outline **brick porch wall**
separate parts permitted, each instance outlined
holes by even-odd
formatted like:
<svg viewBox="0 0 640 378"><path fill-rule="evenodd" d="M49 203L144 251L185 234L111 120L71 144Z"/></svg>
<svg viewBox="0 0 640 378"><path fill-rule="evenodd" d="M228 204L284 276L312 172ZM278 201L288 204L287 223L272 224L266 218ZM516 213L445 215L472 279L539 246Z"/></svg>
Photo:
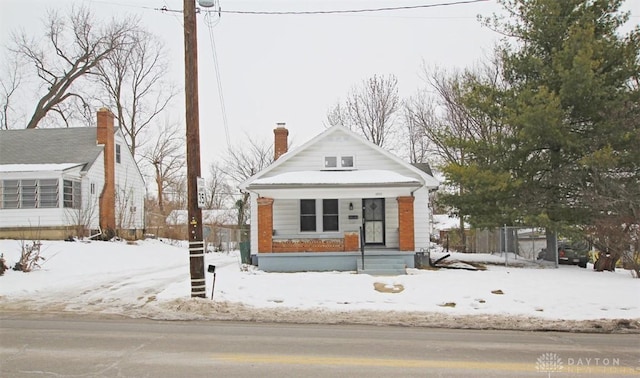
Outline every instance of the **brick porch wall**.
<svg viewBox="0 0 640 378"><path fill-rule="evenodd" d="M348 232L344 234L344 238L320 239L308 238L277 240L272 241L272 252L276 253L289 252L342 252L344 251L351 252L359 250L359 234L357 233Z"/></svg>
<svg viewBox="0 0 640 378"><path fill-rule="evenodd" d="M272 241L273 243L273 204L274 200L270 198L261 197L257 199L258 209L258 252L265 253L273 252Z"/></svg>
<svg viewBox="0 0 640 378"><path fill-rule="evenodd" d="M359 233L355 233L351 232L353 233L345 233L344 236L344 250L348 252L354 251L358 251L359 249Z"/></svg>
<svg viewBox="0 0 640 378"><path fill-rule="evenodd" d="M415 251L414 218L414 197L407 196L397 197L398 205L399 229L399 247L400 251Z"/></svg>
<svg viewBox="0 0 640 378"><path fill-rule="evenodd" d="M273 241L273 252L339 252L344 251L344 239L295 239L293 240L289 240Z"/></svg>

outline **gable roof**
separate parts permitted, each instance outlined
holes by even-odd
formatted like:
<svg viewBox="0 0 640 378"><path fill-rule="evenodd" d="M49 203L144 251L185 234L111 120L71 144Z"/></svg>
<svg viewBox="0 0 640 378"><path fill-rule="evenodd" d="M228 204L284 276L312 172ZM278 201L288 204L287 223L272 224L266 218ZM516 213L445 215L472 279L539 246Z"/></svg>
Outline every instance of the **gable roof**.
<svg viewBox="0 0 640 378"><path fill-rule="evenodd" d="M15 130L0 130L0 164L63 164L72 163L85 165L83 170L87 170L103 150L103 146L97 144L97 127L80 127L76 128L23 129Z"/></svg>
<svg viewBox="0 0 640 378"><path fill-rule="evenodd" d="M439 184L435 178L423 170L404 161L388 151L369 141L345 127L340 125L336 125L327 129L302 145L282 155L272 164L248 179L239 186L244 190L257 180L259 180L273 170L282 165L299 154L310 146L315 144L321 140L337 132L342 132L349 137L358 142L365 145L383 155L389 159L405 167L417 175L422 178L424 185L430 188L436 188ZM303 172L302 173L307 174L310 172ZM335 172L329 174L335 174Z"/></svg>

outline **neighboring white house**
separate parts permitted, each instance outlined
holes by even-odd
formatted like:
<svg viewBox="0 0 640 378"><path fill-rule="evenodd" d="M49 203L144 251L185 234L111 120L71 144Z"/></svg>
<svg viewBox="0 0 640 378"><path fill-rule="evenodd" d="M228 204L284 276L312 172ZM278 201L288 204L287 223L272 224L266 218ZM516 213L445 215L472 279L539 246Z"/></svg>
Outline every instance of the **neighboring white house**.
<svg viewBox="0 0 640 378"><path fill-rule="evenodd" d="M275 130L275 162L240 185L241 190L250 192L251 199L251 249L261 269L273 271L322 270L355 270L362 246L368 255L402 256L408 267L412 265L414 252L429 248L430 223L429 192L438 188L438 182L428 172L401 159L342 126L331 127L298 148L287 153L288 131L281 123Z"/></svg>
<svg viewBox="0 0 640 378"><path fill-rule="evenodd" d="M144 211L145 185L140 171L119 128L114 128L114 115L104 107L97 112L97 127L0 130L0 238L28 238L57 239L80 235L88 232L109 234L116 231L121 237L134 238L142 237L144 226Z"/></svg>

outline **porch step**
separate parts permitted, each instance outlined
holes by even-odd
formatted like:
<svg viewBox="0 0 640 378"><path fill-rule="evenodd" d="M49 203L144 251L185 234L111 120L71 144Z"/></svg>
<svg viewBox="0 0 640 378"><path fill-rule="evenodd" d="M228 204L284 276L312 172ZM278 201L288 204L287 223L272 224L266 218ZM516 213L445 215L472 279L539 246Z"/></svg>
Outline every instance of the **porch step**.
<svg viewBox="0 0 640 378"><path fill-rule="evenodd" d="M357 274L382 275L406 275L406 265L402 256L395 257L391 256L367 256L365 252L364 265L364 270L362 266L362 257L357 257Z"/></svg>

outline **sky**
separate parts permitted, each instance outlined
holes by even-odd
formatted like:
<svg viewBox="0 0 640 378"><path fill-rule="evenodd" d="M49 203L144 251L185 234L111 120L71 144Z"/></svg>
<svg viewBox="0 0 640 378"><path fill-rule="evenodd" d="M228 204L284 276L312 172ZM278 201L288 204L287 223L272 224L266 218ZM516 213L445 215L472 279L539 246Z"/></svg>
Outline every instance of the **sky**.
<svg viewBox="0 0 640 378"><path fill-rule="evenodd" d="M222 14L211 29L219 68L228 133L228 141L218 88L209 27L203 14L198 15L198 35L201 148L203 166L223 154L229 145L236 146L248 135L259 140L271 141L276 123L285 121L292 145L299 145L323 131L327 111L348 93L353 86L372 76L393 74L398 77L400 94L408 97L424 85L420 77L423 63L448 67L469 65L489 53L496 35L476 21L476 14L489 14L499 8L492 0L481 3L428 9L366 14L332 15L252 15ZM6 45L9 31L25 25L37 25L51 7L67 9L71 3L89 5L96 14L114 15L136 14L149 31L161 37L171 57L171 79L182 87L184 82L182 13L153 10L165 6L171 10L181 10L181 0L87 1L56 0L52 1L25 0L4 0L1 15L2 44ZM295 10L357 9L381 6L427 4L434 1L307 1L269 0L263 1L221 0L222 10ZM184 101L181 95L174 107L176 114L183 118Z"/></svg>
<svg viewBox="0 0 640 378"><path fill-rule="evenodd" d="M525 329L592 330L597 323L605 330L622 319L640 321L640 279L633 278L631 272L619 269L614 272L595 272L590 263L585 270L574 265L560 265L558 269L515 256L452 253L448 260L489 263L484 271L451 269L421 270L408 268L406 275L378 276L340 272L265 273L252 266L240 265L238 250L205 254L205 266L216 265L215 287L213 274L206 272L207 299L191 300L187 242L144 240L133 243L122 241L101 242L97 241L42 241L40 268L29 273L8 270L0 279L0 311L32 310L108 314L170 320L221 319L331 323L340 322L474 328ZM0 240L0 249L10 268L18 261L21 245L30 241ZM443 251L433 248L431 252L433 260L443 255Z"/></svg>
<svg viewBox="0 0 640 378"><path fill-rule="evenodd" d="M199 88L200 114L200 147L203 167L223 156L228 147L239 147L247 136L270 143L273 139L273 129L278 122L285 122L289 131L289 141L293 147L300 145L324 130L327 111L346 96L354 86L375 75L397 75L400 96L406 98L425 88L423 66L451 69L469 67L487 58L500 36L479 23L477 15L488 16L501 10L495 0L476 3L388 12L321 15L256 15L223 13L207 22L204 12L198 15ZM167 77L182 88L184 84L183 30L180 0L3 0L0 16L0 34L2 46L7 46L9 33L19 27L36 30L47 9L54 8L65 10L72 4L87 4L98 16L137 15L145 27L163 40L170 55L171 70ZM220 0L222 11L295 11L352 9L433 4L441 1L427 0L370 1L360 0L302 1L290 0ZM171 110L171 117L184 118L184 99L179 95ZM632 22L640 21L640 1L628 0L624 6L633 13ZM216 56L222 97L219 92L214 55ZM159 11L164 6L169 11Z"/></svg>

